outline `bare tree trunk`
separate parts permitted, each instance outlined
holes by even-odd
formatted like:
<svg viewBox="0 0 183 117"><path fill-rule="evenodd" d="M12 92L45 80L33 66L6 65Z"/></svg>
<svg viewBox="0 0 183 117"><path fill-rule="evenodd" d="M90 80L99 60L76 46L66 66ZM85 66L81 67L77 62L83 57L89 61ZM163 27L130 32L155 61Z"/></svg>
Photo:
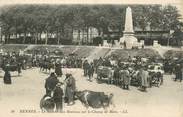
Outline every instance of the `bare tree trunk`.
<svg viewBox="0 0 183 117"><path fill-rule="evenodd" d="M23 43L24 44L25 44L26 36L26 32L24 32Z"/></svg>
<svg viewBox="0 0 183 117"><path fill-rule="evenodd" d="M82 45L84 41L84 32L85 32L83 27L82 32Z"/></svg>
<svg viewBox="0 0 183 117"><path fill-rule="evenodd" d="M5 35L5 44L9 43L8 42L8 38L6 33Z"/></svg>
<svg viewBox="0 0 183 117"><path fill-rule="evenodd" d="M78 35L79 45L81 45L81 41L80 38L81 40L80 33L82 31L78 30Z"/></svg>
<svg viewBox="0 0 183 117"><path fill-rule="evenodd" d="M17 39L17 25L15 28L15 34L16 44L18 40Z"/></svg>
<svg viewBox="0 0 183 117"><path fill-rule="evenodd" d="M73 27L71 27L71 35L68 37L72 37L71 38L72 41L71 41L73 45Z"/></svg>
<svg viewBox="0 0 183 117"><path fill-rule="evenodd" d="M89 34L89 29L87 25L86 30L87 36L86 40L87 38L86 42L88 46Z"/></svg>
<svg viewBox="0 0 183 117"><path fill-rule="evenodd" d="M47 45L48 39L48 31L46 31L46 36L45 41L45 45Z"/></svg>
<svg viewBox="0 0 183 117"><path fill-rule="evenodd" d="M39 44L41 44L42 39L41 38L41 33L38 33Z"/></svg>
<svg viewBox="0 0 183 117"><path fill-rule="evenodd" d="M93 30L91 28L90 37L90 43L94 44L93 43L93 31L92 33Z"/></svg>
<svg viewBox="0 0 183 117"><path fill-rule="evenodd" d="M38 34L37 31L34 35L35 39L35 44L37 44L38 38Z"/></svg>
<svg viewBox="0 0 183 117"><path fill-rule="evenodd" d="M8 33L7 44L9 44L10 37L10 33L9 35Z"/></svg>
<svg viewBox="0 0 183 117"><path fill-rule="evenodd" d="M57 44L58 46L60 42L59 41L59 33L57 28Z"/></svg>
<svg viewBox="0 0 183 117"><path fill-rule="evenodd" d="M61 39L65 39L66 37L64 27L65 27L64 24L61 28L60 36L59 40L60 39L61 42Z"/></svg>
<svg viewBox="0 0 183 117"><path fill-rule="evenodd" d="M42 37L41 39L42 32L39 33L39 39L41 45L42 43Z"/></svg>
<svg viewBox="0 0 183 117"><path fill-rule="evenodd" d="M2 44L2 35L0 35L0 41Z"/></svg>
<svg viewBox="0 0 183 117"><path fill-rule="evenodd" d="M15 35L16 42L16 44L18 40L17 39L17 31Z"/></svg>

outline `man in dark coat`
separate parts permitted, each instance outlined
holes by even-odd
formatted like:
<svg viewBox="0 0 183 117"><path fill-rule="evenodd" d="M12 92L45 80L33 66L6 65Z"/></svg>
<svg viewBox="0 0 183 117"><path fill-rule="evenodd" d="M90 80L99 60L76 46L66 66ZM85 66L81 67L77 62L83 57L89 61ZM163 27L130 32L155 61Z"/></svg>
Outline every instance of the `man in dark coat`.
<svg viewBox="0 0 183 117"><path fill-rule="evenodd" d="M56 85L59 81L56 76L55 73L51 73L51 75L47 78L45 83L46 93L47 95L51 95L51 93L54 89Z"/></svg>
<svg viewBox="0 0 183 117"><path fill-rule="evenodd" d="M63 100L63 91L61 87L60 88L61 84L62 83L57 83L57 84L54 90L53 97L56 107L56 112L61 112L63 107L62 104L63 106L62 102L63 104L62 98Z"/></svg>
<svg viewBox="0 0 183 117"><path fill-rule="evenodd" d="M56 62L55 65L55 72L57 76L61 77L62 75L62 71L61 64L58 62Z"/></svg>
<svg viewBox="0 0 183 117"><path fill-rule="evenodd" d="M114 81L116 85L119 85L120 80L119 75L120 77L119 72L120 70L118 66L115 66L114 69Z"/></svg>
<svg viewBox="0 0 183 117"><path fill-rule="evenodd" d="M128 70L127 69L127 65L126 67L125 65L124 70L122 70L121 74L122 72L121 77L123 78L121 78L123 82L123 89L125 89L129 90L130 80L130 74Z"/></svg>
<svg viewBox="0 0 183 117"><path fill-rule="evenodd" d="M7 70L6 70L4 75L4 79L3 79L5 84L11 84L12 83L11 80L11 76L9 71Z"/></svg>
<svg viewBox="0 0 183 117"><path fill-rule="evenodd" d="M182 74L181 65L179 64L177 64L175 68L175 76L176 74L175 81L178 80L176 79L180 80L181 83L182 80Z"/></svg>
<svg viewBox="0 0 183 117"><path fill-rule="evenodd" d="M89 64L87 60L85 60L83 64L84 74L84 76L87 76L88 72Z"/></svg>
<svg viewBox="0 0 183 117"><path fill-rule="evenodd" d="M64 93L65 91L65 95L64 99L65 97L65 102L69 105L73 105L74 103L74 94L76 89L75 80L73 76L71 75L73 74L66 74L65 84L65 88Z"/></svg>
<svg viewBox="0 0 183 117"><path fill-rule="evenodd" d="M94 66L92 62L89 66L88 71L88 72L89 79L90 81L93 76L94 72Z"/></svg>

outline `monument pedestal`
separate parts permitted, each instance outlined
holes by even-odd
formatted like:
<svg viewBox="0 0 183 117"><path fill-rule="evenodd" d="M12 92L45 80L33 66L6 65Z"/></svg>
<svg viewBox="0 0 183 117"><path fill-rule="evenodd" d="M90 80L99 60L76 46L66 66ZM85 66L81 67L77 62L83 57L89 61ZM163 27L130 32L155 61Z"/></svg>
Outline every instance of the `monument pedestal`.
<svg viewBox="0 0 183 117"><path fill-rule="evenodd" d="M121 38L120 39L120 45L124 47L122 48L131 49L133 48L131 47L135 47L139 46L139 44L137 38L132 34L123 34L125 35ZM124 33L125 33L125 32L124 31ZM126 47L125 48L125 46L126 46Z"/></svg>
<svg viewBox="0 0 183 117"><path fill-rule="evenodd" d="M119 47L120 45L121 44L117 41L119 40L114 40L114 47Z"/></svg>
<svg viewBox="0 0 183 117"><path fill-rule="evenodd" d="M120 38L120 45L124 47L122 48L131 49L133 48L131 47L138 47L138 49L141 44L137 42L139 41L137 39L134 35L133 24L132 13L131 9L129 6L126 10L125 25L125 29L123 33L123 37Z"/></svg>
<svg viewBox="0 0 183 117"><path fill-rule="evenodd" d="M107 41L108 40L103 40L103 45L104 47L108 47L109 45Z"/></svg>
<svg viewBox="0 0 183 117"><path fill-rule="evenodd" d="M140 40L140 44L142 45L146 44L144 42L144 40Z"/></svg>
<svg viewBox="0 0 183 117"><path fill-rule="evenodd" d="M161 46L156 39L155 41L154 39L153 43L153 47L160 47Z"/></svg>

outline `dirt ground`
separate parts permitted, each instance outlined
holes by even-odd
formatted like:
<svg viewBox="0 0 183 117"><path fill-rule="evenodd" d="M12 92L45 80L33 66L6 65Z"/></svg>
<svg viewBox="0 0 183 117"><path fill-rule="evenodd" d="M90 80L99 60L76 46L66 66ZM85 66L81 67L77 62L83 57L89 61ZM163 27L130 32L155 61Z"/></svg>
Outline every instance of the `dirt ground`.
<svg viewBox="0 0 183 117"><path fill-rule="evenodd" d="M92 82L88 82L87 78L83 77L83 71L80 69L71 69L63 68L64 75L66 73L72 73L76 80L76 86L78 90L86 90L84 89L103 92L108 93L113 93L114 95L113 101L116 106L112 106L105 110L103 109L93 109L91 108L87 109L77 100L74 106L70 106L64 105L64 113L41 113L39 106L39 102L42 97L45 93L44 85L45 81L49 74L41 73L38 68L33 68L22 72L21 76L17 76L17 73L11 73L12 77L12 85L5 85L3 82L3 78L4 72L0 71L0 117L15 116L25 116L23 117L32 116L36 116L36 117L49 115L54 116L87 116L113 116L136 117L183 117L183 83L179 82L174 82L172 79L173 75L164 75L164 84L158 88L159 87L155 87L149 88L147 92L143 92L139 91L137 87L131 86L129 91L121 89L121 88L114 85L109 85L105 83L98 84L93 77ZM65 78L64 77L58 79L61 81ZM25 110L29 110L29 112L25 112Z"/></svg>

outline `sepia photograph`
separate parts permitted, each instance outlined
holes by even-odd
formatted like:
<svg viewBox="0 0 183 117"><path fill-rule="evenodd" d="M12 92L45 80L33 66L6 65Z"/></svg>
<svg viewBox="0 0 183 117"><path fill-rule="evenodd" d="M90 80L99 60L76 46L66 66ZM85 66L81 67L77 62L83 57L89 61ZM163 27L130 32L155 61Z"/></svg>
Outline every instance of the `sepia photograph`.
<svg viewBox="0 0 183 117"><path fill-rule="evenodd" d="M114 1L106 0L73 0L69 1L65 0L0 0L0 117L57 117L61 116L90 117L100 116L111 117L183 117L183 18L183 0L112 0Z"/></svg>

